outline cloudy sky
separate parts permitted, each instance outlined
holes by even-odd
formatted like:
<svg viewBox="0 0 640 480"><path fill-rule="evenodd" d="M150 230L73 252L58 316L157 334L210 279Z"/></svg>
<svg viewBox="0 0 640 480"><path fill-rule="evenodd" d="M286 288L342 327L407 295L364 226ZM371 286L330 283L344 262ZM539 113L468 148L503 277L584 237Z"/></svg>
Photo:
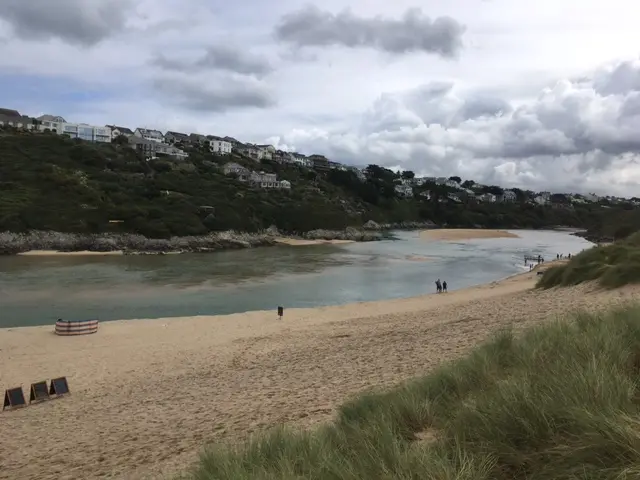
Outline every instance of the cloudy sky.
<svg viewBox="0 0 640 480"><path fill-rule="evenodd" d="M640 3L627 0L539 0L532 3L510 0L326 0L316 4L295 0L2 0L0 11L0 105L31 115L58 114L71 121L233 136L243 141L267 143L304 153L322 153L335 160L358 165L373 163L429 175L455 175L483 182L536 189L640 195L640 28Z"/></svg>

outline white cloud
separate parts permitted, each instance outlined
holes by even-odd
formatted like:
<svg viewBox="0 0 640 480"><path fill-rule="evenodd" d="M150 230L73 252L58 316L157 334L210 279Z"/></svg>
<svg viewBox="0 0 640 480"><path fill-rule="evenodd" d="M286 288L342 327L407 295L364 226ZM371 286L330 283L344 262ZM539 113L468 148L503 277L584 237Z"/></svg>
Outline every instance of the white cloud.
<svg viewBox="0 0 640 480"><path fill-rule="evenodd" d="M163 0L95 0L88 6L75 0L57 1L53 10L9 0L0 15L0 79L7 78L0 93L1 104L33 114L45 111L84 121L220 134L257 142L269 141L289 149L326 154L338 160L358 164L377 163L431 174L458 175L476 180L532 188L638 194L635 188L640 180L640 63L637 59L640 33L633 20L640 16L640 6L621 0L602 2L540 0L533 8L508 0L455 0L419 4L408 0L330 0L310 7L305 0L219 2ZM78 95L61 103L52 80L105 93L100 98ZM21 95L16 82L28 80L50 94L51 102L40 105Z"/></svg>

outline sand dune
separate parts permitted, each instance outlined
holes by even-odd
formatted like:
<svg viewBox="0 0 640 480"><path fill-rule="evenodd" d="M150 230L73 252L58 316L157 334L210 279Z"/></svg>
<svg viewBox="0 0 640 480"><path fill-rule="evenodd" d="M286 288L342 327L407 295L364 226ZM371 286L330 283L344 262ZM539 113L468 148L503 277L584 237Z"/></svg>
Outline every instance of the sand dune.
<svg viewBox="0 0 640 480"><path fill-rule="evenodd" d="M315 240L299 239L280 237L276 239L277 243L283 244L291 246L306 246L311 245L334 244L341 244L354 243L354 240L343 240L339 239L327 240L317 239Z"/></svg>
<svg viewBox="0 0 640 480"><path fill-rule="evenodd" d="M520 238L517 234L503 230L485 229L433 229L429 230L420 231L420 237L429 240L450 241L476 239L499 238Z"/></svg>
<svg viewBox="0 0 640 480"><path fill-rule="evenodd" d="M425 371L468 350L497 328L512 324L522 327L577 308L593 310L624 302L640 294L640 288L631 287L615 291L599 291L589 286L547 291L532 291L537 274L528 272L502 281L440 295L310 309L286 309L281 321L273 310L224 316L105 322L96 335L68 338L54 336L51 327L0 329L0 388L23 384L26 392L31 382L67 375L72 393L69 397L0 414L0 479L78 479L116 478L129 480L169 478L190 464L207 441L234 441L280 422L307 427L330 419L339 403L365 389L387 387Z"/></svg>

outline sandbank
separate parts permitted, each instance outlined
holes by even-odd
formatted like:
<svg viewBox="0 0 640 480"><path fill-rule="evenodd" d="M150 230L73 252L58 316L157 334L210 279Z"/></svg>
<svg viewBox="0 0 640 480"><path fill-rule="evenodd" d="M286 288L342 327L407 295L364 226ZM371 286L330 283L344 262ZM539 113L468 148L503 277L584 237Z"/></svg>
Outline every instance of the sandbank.
<svg viewBox="0 0 640 480"><path fill-rule="evenodd" d="M24 252L19 253L16 255L27 256L94 256L117 255L123 255L123 251L106 251L102 252L96 251L67 251L45 250L31 250Z"/></svg>
<svg viewBox="0 0 640 480"><path fill-rule="evenodd" d="M52 332L53 326L0 329L0 389L22 385L28 398L29 383L67 375L71 396L0 414L1 479L35 478L44 479L169 479L191 465L208 441L234 442L281 422L296 427L310 427L330 419L341 402L365 390L387 388L467 352L496 329L511 325L521 328L576 309L595 310L626 302L640 294L640 286L604 292L590 285L548 290L533 290L538 271L552 265L552 261L531 271L497 282L444 294L429 294L413 298L306 309L286 309L280 321L275 310L213 316L103 322L97 334L77 337L56 337ZM424 288L431 292L431 281Z"/></svg>
<svg viewBox="0 0 640 480"><path fill-rule="evenodd" d="M420 237L428 240L451 241L477 239L502 238L520 238L517 234L503 230L487 229L433 229L429 230L420 231Z"/></svg>
<svg viewBox="0 0 640 480"><path fill-rule="evenodd" d="M352 240L346 240L336 239L330 240L318 239L314 240L304 239L298 239L290 238L280 237L276 239L276 243L292 246L307 246L312 245L335 244L341 244L356 243Z"/></svg>

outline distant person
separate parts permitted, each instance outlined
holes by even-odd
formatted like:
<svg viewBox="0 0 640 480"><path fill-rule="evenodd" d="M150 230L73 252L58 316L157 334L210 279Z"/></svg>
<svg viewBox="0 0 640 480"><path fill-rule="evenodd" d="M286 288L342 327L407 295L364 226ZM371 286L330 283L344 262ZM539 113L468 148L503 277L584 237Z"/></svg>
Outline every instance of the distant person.
<svg viewBox="0 0 640 480"><path fill-rule="evenodd" d="M557 254L556 258L557 256L557 260L560 259L560 254Z"/></svg>
<svg viewBox="0 0 640 480"><path fill-rule="evenodd" d="M435 281L435 285L436 283L437 293L441 293L442 289L442 285L440 279L439 279Z"/></svg>
<svg viewBox="0 0 640 480"><path fill-rule="evenodd" d="M571 254L569 253L567 257L569 258L567 259L571 259Z"/></svg>
<svg viewBox="0 0 640 480"><path fill-rule="evenodd" d="M445 294L447 291L447 282L445 281L443 281L442 286L442 290Z"/></svg>

